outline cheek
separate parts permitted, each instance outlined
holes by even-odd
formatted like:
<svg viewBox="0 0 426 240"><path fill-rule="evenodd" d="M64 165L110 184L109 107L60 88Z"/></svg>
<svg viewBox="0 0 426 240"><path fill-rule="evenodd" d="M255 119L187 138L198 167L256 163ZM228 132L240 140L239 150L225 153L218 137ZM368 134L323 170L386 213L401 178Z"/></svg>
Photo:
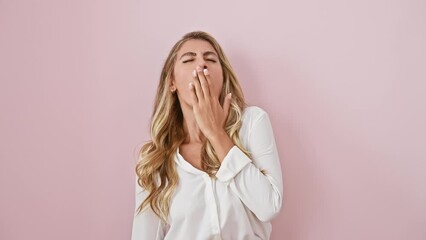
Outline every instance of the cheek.
<svg viewBox="0 0 426 240"><path fill-rule="evenodd" d="M191 80L191 72L182 70L178 70L180 71L175 71L174 75L175 83L177 87L178 88L182 88L186 86L188 87L188 85Z"/></svg>

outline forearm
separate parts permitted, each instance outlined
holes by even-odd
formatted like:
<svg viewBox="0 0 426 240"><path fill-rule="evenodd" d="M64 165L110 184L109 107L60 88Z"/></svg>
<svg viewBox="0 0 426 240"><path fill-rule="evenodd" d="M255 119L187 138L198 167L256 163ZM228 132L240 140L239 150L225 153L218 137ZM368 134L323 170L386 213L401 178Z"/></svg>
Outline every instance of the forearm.
<svg viewBox="0 0 426 240"><path fill-rule="evenodd" d="M270 221L281 209L283 191L280 170L277 171L280 167L278 163L278 157L276 153L272 153L271 155L258 159L261 161L270 161L269 165L266 169L267 173L265 176L258 167L253 164L249 157L244 154L241 150L234 146L229 152L216 175L219 181L224 182L261 221ZM276 160L273 162L270 160Z"/></svg>

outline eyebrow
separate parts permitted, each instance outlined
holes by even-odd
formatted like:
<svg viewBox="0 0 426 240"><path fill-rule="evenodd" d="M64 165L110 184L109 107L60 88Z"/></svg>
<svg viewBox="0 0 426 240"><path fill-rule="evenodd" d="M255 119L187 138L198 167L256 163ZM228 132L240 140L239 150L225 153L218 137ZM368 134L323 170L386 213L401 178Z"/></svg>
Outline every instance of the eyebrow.
<svg viewBox="0 0 426 240"><path fill-rule="evenodd" d="M197 55L196 53L192 52L187 52L183 54L182 55L180 58L181 59L185 56L189 56L193 57ZM217 57L216 53L211 51L207 51L203 53L203 56L206 57L208 55L213 55Z"/></svg>

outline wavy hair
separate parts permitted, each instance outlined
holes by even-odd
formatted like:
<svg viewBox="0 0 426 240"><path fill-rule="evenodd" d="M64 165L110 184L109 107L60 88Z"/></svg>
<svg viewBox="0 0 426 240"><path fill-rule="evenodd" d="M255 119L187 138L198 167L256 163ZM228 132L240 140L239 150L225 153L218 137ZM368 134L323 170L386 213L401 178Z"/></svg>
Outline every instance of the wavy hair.
<svg viewBox="0 0 426 240"><path fill-rule="evenodd" d="M219 99L220 103L222 104L227 93L232 92L232 99L231 104L224 128L236 146L249 156L251 155L242 145L238 134L242 124L242 113L246 105L242 90L235 74L219 43L208 33L200 31L195 31L186 34L173 46L163 66L156 94L150 128L151 140L142 146L139 152L139 156L135 170L138 177L137 183L146 191L148 191L148 195L137 209L138 214L149 206L154 212L163 222L167 222L172 197L175 189L179 182L179 178L176 169L174 159L177 149L183 142L186 136L183 129L183 115L177 95L172 93L169 89L177 56L177 53L185 42L192 39L203 40L211 44L217 53L222 67L223 75L223 85ZM203 169L209 176L214 178L221 164L214 149L208 139L203 145L201 151L201 157Z"/></svg>

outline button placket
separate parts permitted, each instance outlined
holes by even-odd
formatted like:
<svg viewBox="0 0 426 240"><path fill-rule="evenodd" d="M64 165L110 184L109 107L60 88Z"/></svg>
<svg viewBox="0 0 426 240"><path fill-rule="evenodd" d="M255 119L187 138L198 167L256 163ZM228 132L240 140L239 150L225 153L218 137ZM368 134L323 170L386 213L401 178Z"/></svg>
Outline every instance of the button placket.
<svg viewBox="0 0 426 240"><path fill-rule="evenodd" d="M215 235L215 239L220 239L220 228L216 201L215 194L213 188L214 180L207 175L205 177L207 187L206 188L206 199L208 203L209 207L212 225L212 230Z"/></svg>

